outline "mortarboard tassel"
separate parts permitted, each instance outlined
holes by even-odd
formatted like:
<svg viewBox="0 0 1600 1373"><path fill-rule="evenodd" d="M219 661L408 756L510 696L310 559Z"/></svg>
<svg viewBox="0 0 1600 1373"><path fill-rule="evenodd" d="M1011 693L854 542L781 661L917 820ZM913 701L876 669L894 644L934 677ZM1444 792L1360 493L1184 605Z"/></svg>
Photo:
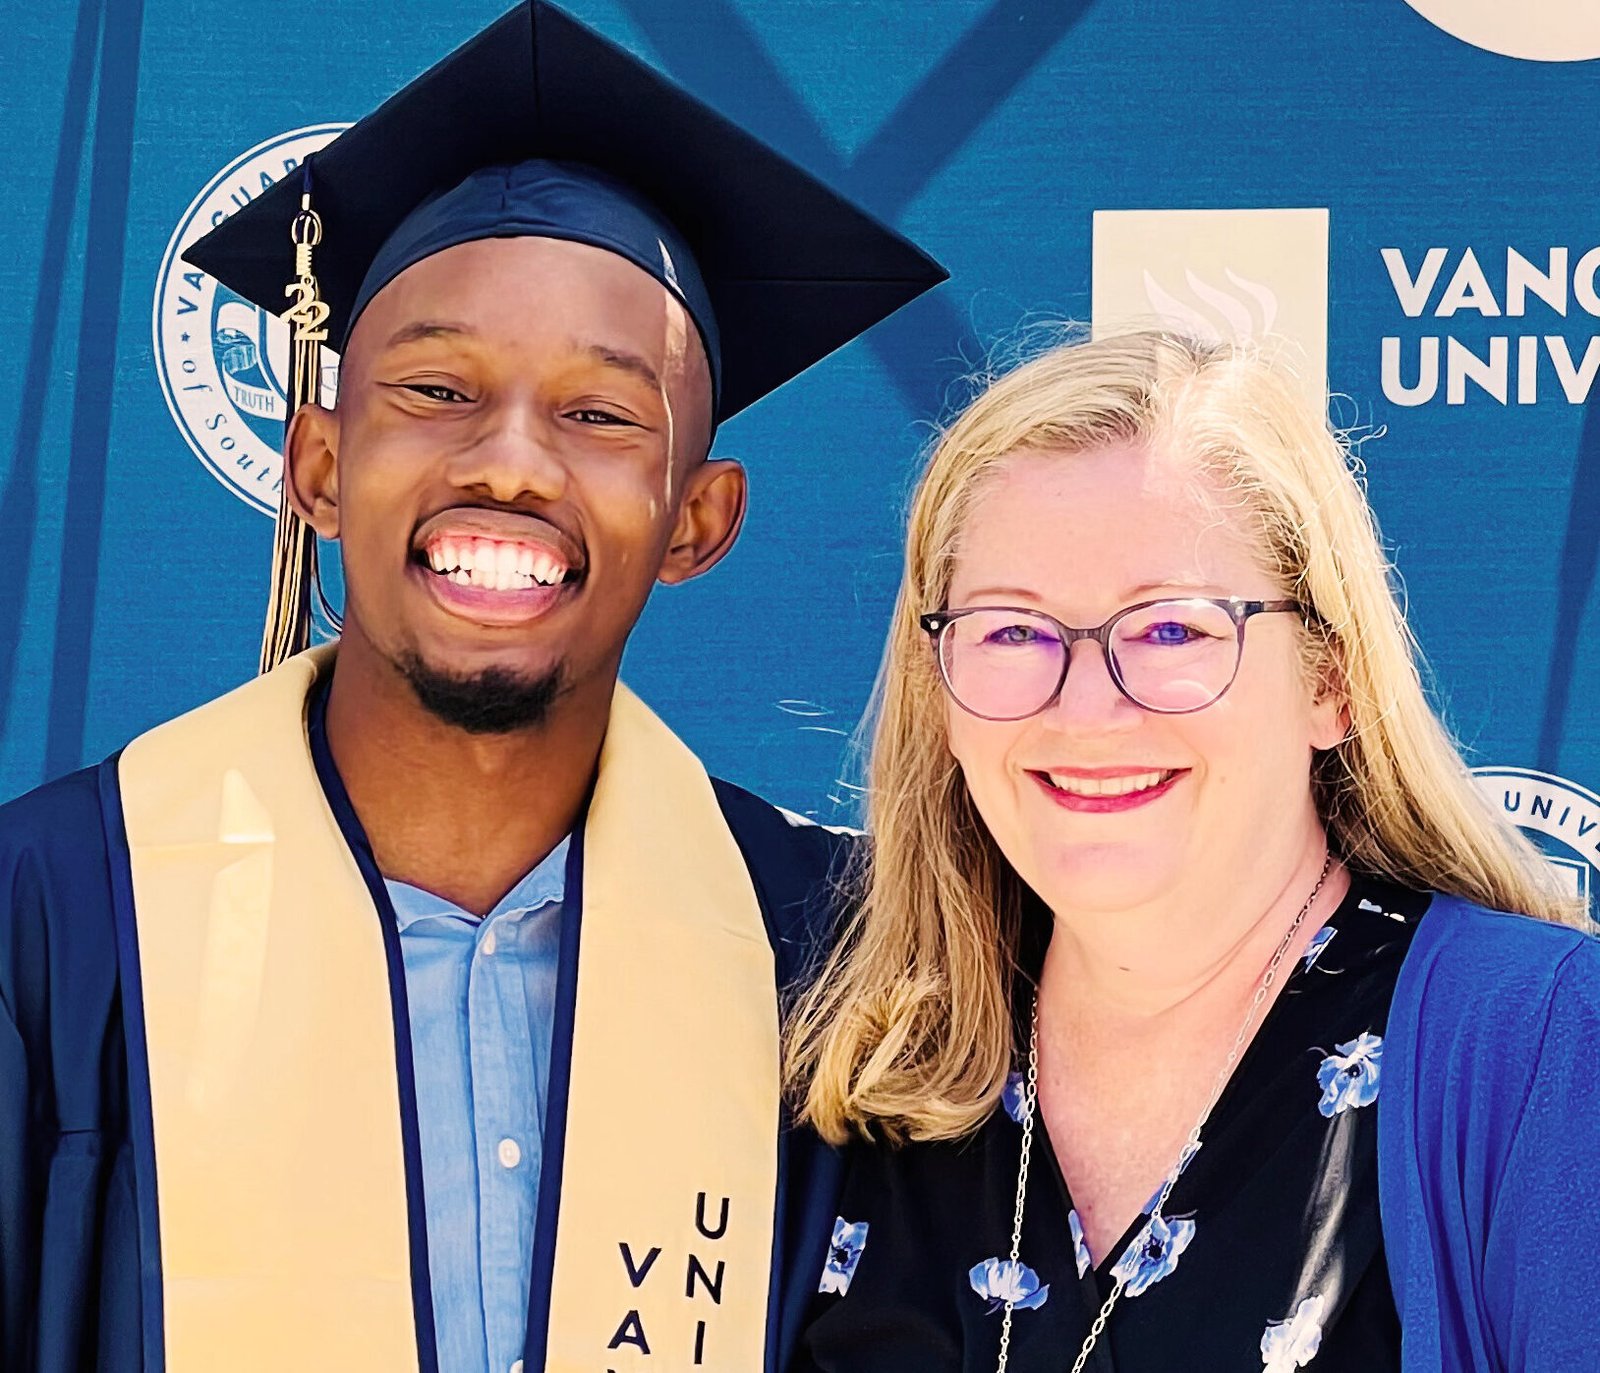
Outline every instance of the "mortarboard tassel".
<svg viewBox="0 0 1600 1373"><path fill-rule="evenodd" d="M263 674L310 645L311 589L317 578L317 544L315 532L291 507L287 478L282 484L277 519L268 612L262 640L259 669ZM313 266L313 251L322 237L322 222L310 202L310 165L307 161L300 210L290 227L295 249L295 278L284 289L294 302L284 315L292 330L288 375L286 425L301 404L320 402L322 345L327 341L328 305L321 300Z"/></svg>

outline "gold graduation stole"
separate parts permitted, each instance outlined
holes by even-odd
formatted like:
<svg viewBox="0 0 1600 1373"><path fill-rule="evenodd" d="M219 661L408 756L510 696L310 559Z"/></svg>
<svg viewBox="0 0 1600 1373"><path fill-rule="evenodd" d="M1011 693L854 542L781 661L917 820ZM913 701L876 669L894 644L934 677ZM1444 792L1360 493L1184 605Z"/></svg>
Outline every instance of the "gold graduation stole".
<svg viewBox="0 0 1600 1373"><path fill-rule="evenodd" d="M119 777L131 862L154 1134L167 1373L276 1373L291 1368L387 1373L418 1368L393 1010L379 918L316 777L305 733L306 696L332 654L320 648L137 740L122 754ZM579 960L545 1369L558 1373L694 1368L746 1373L762 1368L772 1255L778 1120L778 1034L773 955L749 873L699 762L630 692L618 687L584 834Z"/></svg>

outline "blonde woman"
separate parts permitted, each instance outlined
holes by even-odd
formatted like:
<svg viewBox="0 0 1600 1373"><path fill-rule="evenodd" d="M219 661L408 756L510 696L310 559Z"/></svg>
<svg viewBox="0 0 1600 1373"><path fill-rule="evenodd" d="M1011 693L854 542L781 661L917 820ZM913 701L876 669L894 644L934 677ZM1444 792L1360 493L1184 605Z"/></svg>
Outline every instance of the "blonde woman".
<svg viewBox="0 0 1600 1373"><path fill-rule="evenodd" d="M874 848L854 926L792 1015L791 1080L804 1119L844 1151L844 1178L796 1368L830 1373L1292 1371L1600 1369L1600 1283L1589 1237L1600 1134L1600 946L1530 846L1484 803L1425 697L1374 523L1345 451L1293 380L1253 352L1147 332L1058 349L994 381L941 437L917 492L882 686L869 789Z"/></svg>

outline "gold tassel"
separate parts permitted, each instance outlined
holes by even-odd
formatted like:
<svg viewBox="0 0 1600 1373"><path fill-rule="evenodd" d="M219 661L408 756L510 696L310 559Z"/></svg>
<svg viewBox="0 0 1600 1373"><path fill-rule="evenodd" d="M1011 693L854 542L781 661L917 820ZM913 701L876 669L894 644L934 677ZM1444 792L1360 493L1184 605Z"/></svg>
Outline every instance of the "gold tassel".
<svg viewBox="0 0 1600 1373"><path fill-rule="evenodd" d="M295 512L290 503L285 450L285 472L277 518L268 612L261 645L259 669L262 674L309 646L311 623L311 590L317 575L317 544L315 531ZM328 305L321 300L311 257L322 236L322 222L311 206L309 165L301 205L290 230L296 251L296 279L287 285L284 293L295 301L284 316L293 330L288 373L286 426L300 405L321 401L321 349L327 338Z"/></svg>

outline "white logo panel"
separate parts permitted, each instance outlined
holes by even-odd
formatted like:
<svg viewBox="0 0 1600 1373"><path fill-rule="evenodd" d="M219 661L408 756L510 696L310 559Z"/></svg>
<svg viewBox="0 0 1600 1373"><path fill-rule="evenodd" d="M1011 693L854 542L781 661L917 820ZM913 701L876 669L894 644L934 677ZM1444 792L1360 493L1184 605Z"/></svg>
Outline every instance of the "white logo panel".
<svg viewBox="0 0 1600 1373"><path fill-rule="evenodd" d="M1328 313L1328 212L1324 209L1257 209L1211 210L1096 211L1093 219L1093 330L1096 336L1154 324L1211 341L1229 338L1286 342L1285 362L1301 374L1320 411L1326 400Z"/></svg>
<svg viewBox="0 0 1600 1373"><path fill-rule="evenodd" d="M277 512L282 476L281 436L287 411L285 387L289 348L288 324L181 260L182 252L232 213L299 168L304 159L330 142L346 125L326 124L289 131L255 146L224 167L190 204L169 241L158 272L152 322L156 370L172 417L196 456L227 489L267 515ZM330 404L336 392L337 359L325 349L321 395ZM284 232L284 281L292 276L293 248Z"/></svg>

